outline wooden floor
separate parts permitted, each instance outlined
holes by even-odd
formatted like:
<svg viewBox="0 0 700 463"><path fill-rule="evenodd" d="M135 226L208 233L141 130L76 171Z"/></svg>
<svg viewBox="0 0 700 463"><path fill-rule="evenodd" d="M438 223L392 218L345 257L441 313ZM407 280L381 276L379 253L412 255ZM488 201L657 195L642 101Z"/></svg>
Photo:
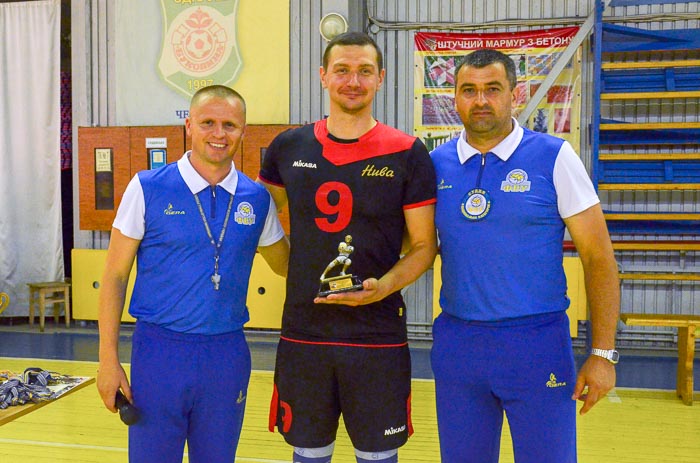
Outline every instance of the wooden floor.
<svg viewBox="0 0 700 463"><path fill-rule="evenodd" d="M682 405L673 392L618 389L588 414L579 418L579 463L696 463L700 461L700 401L693 406ZM18 419L0 427L0 463L9 463L29 461L33 463L84 462L106 463L127 462L127 429L117 417L103 408L94 383ZM290 462L291 451L279 435L267 432L267 417L272 379L272 372L255 371L252 376L244 425L236 463L275 463ZM415 434L400 451L400 462L405 463L439 463L439 456L434 403L434 383L429 380L413 380L413 415ZM95 376L97 363L87 362L8 358L0 357L0 370L22 371L27 367L37 367L78 376ZM343 431L338 438L334 459L336 463L355 462L347 435ZM514 462L507 428L502 439L501 463Z"/></svg>

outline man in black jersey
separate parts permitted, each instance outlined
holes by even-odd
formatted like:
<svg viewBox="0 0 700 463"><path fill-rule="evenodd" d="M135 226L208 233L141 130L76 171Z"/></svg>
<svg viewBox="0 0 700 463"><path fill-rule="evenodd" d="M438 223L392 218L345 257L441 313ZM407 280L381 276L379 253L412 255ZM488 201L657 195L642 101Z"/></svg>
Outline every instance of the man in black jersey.
<svg viewBox="0 0 700 463"><path fill-rule="evenodd" d="M412 432L410 413L410 356L407 343L406 312L400 290L417 279L432 264L437 248L433 218L437 184L431 161L422 141L376 121L372 114L372 103L385 78L382 55L375 42L366 34L351 32L335 37L325 49L320 77L331 101L329 118L280 134L267 150L258 179L269 189L278 207L289 206L291 234L291 251L281 335L277 356L274 391L270 415L270 431L276 426L294 450L294 463L322 463L330 462L341 412L359 462L398 462L398 450ZM338 255L338 243L352 236L352 272L364 278L362 290L318 297L318 283L329 261ZM402 256L402 239L407 245Z"/></svg>

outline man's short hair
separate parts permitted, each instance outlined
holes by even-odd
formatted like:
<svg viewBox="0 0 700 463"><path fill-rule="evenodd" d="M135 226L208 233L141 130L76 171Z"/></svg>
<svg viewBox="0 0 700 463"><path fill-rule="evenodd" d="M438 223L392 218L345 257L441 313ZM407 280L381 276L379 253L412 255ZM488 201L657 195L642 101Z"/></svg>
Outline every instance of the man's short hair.
<svg viewBox="0 0 700 463"><path fill-rule="evenodd" d="M375 41L370 36L365 33L357 32L346 32L335 37L328 43L323 55L323 66L324 70L327 69L331 50L335 46L353 46L351 45L362 46L370 45L375 49L377 56L377 65L380 72L383 68L383 56L381 51Z"/></svg>
<svg viewBox="0 0 700 463"><path fill-rule="evenodd" d="M517 78L515 64L509 56L495 49L479 49L464 57L455 69L455 79L456 79L460 70L464 66L471 66L477 68L482 68L495 63L500 63L504 66L511 91L516 88L517 82Z"/></svg>
<svg viewBox="0 0 700 463"><path fill-rule="evenodd" d="M224 99L229 99L233 98L238 100L242 103L244 114L246 113L246 104L244 99L240 93L229 87L221 85L209 85L198 90L193 96L190 103L190 108L199 105L201 101L207 98L214 97Z"/></svg>

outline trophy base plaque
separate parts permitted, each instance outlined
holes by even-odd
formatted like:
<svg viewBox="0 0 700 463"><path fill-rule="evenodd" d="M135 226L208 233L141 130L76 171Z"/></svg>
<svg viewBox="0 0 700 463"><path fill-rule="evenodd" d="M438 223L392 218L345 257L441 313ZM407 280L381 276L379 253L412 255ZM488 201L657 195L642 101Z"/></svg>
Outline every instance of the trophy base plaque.
<svg viewBox="0 0 700 463"><path fill-rule="evenodd" d="M321 283L318 294L319 297L324 297L328 295L333 294L355 291L359 291L363 289L362 281L356 276L351 274L346 274L324 279Z"/></svg>

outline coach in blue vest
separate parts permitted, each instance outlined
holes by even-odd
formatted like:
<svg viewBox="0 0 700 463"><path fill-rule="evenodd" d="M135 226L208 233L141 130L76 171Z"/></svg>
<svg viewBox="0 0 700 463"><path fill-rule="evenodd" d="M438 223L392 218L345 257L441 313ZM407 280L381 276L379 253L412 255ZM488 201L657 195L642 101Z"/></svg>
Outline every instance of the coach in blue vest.
<svg viewBox="0 0 700 463"><path fill-rule="evenodd" d="M175 163L137 174L127 186L113 225L99 300L100 359L97 386L106 408L115 412L115 395L119 389L140 412L140 420L129 428L129 462L181 462L186 441L191 462L233 462L242 425L251 367L250 353L242 330L249 317L245 299L254 256L257 249L275 272L286 277L289 247L269 192L235 169L232 159L240 145L246 127L245 102L235 90L217 84L200 90L192 98L186 130L192 141L192 149ZM130 384L118 358L119 327L130 272L136 256L137 271L129 312L137 321L133 337Z"/></svg>
<svg viewBox="0 0 700 463"><path fill-rule="evenodd" d="M497 51L483 49L469 54L456 70L455 107L465 127L460 136L431 152L438 183L436 217L442 260L441 315L434 321L432 363L435 378L438 422L442 461L446 463L467 462L498 463L504 411L510 426L515 458L520 463L576 462L576 399L583 400L582 415L614 387L617 354L613 347L620 302L616 260L597 195L581 161L567 141L520 127L512 115L515 100L516 72L512 58ZM563 267L563 237L567 228L582 261L591 316L592 353L576 374L566 310L569 304Z"/></svg>

